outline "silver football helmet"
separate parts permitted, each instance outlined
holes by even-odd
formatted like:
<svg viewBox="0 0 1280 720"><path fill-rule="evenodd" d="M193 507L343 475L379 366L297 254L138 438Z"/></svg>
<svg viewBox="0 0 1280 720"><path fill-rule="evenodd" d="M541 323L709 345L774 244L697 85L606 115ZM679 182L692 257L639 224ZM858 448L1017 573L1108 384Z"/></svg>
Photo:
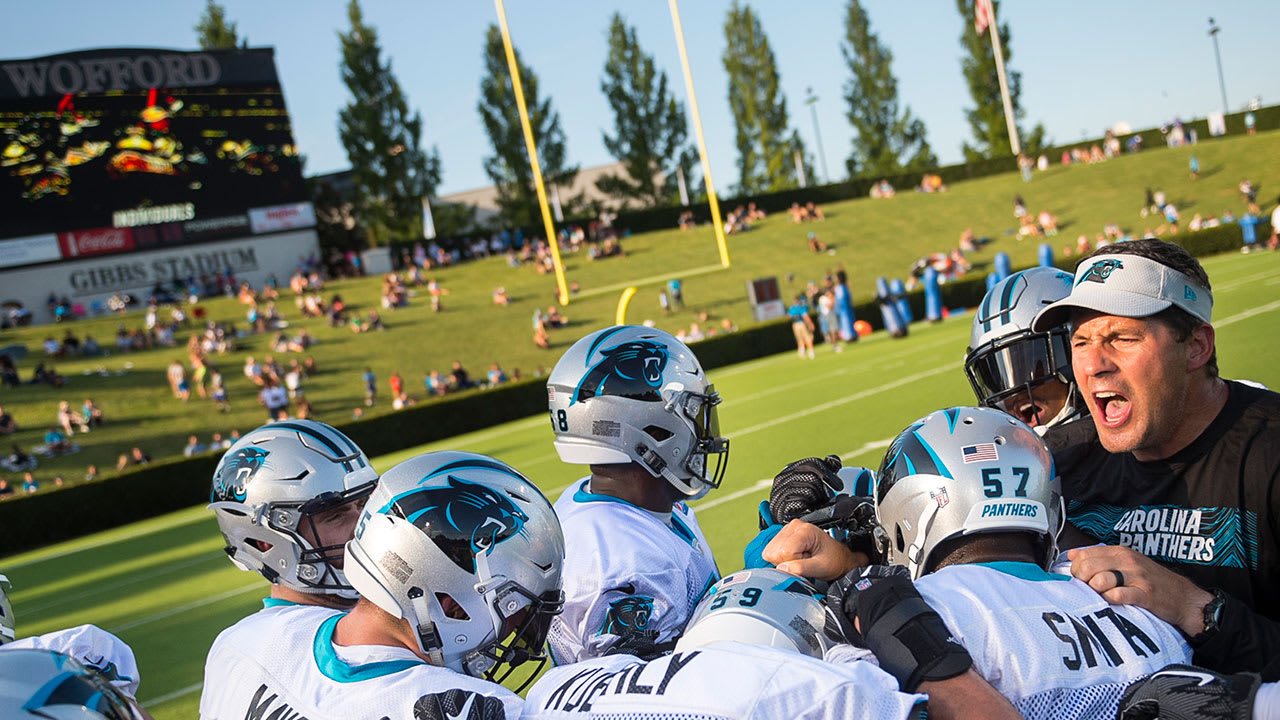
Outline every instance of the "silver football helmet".
<svg viewBox="0 0 1280 720"><path fill-rule="evenodd" d="M700 497L720 483L727 466L729 441L720 435L716 407L721 401L692 351L675 337L661 330L635 326L615 326L586 335L567 350L548 377L548 400L556 450L564 462L574 464L618 464L636 462L655 477L663 477L684 496Z"/></svg>
<svg viewBox="0 0 1280 720"><path fill-rule="evenodd" d="M1010 275L988 291L975 314L965 361L965 371L979 404L1004 411L1038 428L1046 428L1074 418L1082 410L1072 373L1067 327L1063 325L1044 333L1031 332L1032 322L1041 309L1071 293L1073 275L1054 268L1037 267ZM1040 387L1051 382L1062 383L1060 391Z"/></svg>
<svg viewBox="0 0 1280 720"><path fill-rule="evenodd" d="M16 623L11 602L8 597L7 593L10 583L6 576L0 574L0 645L14 640L16 636Z"/></svg>
<svg viewBox="0 0 1280 720"><path fill-rule="evenodd" d="M132 700L122 691L112 685L106 677L70 656L46 649L11 649L0 652L0 718L40 718L46 720L139 720L143 717Z"/></svg>
<svg viewBox="0 0 1280 720"><path fill-rule="evenodd" d="M1047 569L1057 555L1056 543L1064 518L1061 488L1049 450L1031 427L1004 413L990 408L957 407L936 411L908 426L892 443L879 470L875 498L877 518L887 534L890 563L907 567L915 579L931 571L934 551L944 541L973 533L1018 531L1034 533L1039 539L1039 563Z"/></svg>
<svg viewBox="0 0 1280 720"><path fill-rule="evenodd" d="M519 663L545 659L544 644L551 620L562 608L561 574L565 540L551 503L527 478L503 462L475 453L447 451L423 454L400 463L383 474L360 519L354 538L347 545L346 575L361 596L393 616L407 620L418 638L419 650L436 664L501 683ZM505 673L497 674L502 664L509 666Z"/></svg>
<svg viewBox="0 0 1280 720"><path fill-rule="evenodd" d="M378 477L365 455L345 434L323 423L307 420L291 420L267 424L246 434L223 454L213 477L210 509L214 510L230 558L241 569L262 574L268 581L307 594L330 594L353 600L358 596L345 579L342 569L343 545L349 536L328 544L321 542L315 519L318 515L363 501L372 491Z"/></svg>
<svg viewBox="0 0 1280 720"><path fill-rule="evenodd" d="M721 641L733 641L778 648L821 659L827 649L841 642L838 623L822 600L822 594L806 580L772 568L756 568L737 572L723 578L709 589L692 613L683 635L677 643L677 650L684 651Z"/></svg>

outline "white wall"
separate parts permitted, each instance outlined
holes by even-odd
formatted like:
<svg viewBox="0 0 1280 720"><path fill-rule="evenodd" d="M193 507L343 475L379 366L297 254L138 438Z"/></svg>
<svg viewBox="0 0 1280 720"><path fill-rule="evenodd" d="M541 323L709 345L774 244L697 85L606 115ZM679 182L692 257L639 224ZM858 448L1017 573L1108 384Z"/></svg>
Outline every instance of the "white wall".
<svg viewBox="0 0 1280 720"><path fill-rule="evenodd" d="M131 294L144 302L157 281L169 287L173 279L222 272L229 266L238 280L245 280L260 288L268 275L274 273L283 287L303 256L319 252L317 234L312 228L296 231L174 248L66 261L38 266L0 270L0 302L17 300L32 311L35 323L40 324L53 321L46 304L51 291L60 298L65 295L75 304L82 304L87 311L95 300L104 303L116 291Z"/></svg>

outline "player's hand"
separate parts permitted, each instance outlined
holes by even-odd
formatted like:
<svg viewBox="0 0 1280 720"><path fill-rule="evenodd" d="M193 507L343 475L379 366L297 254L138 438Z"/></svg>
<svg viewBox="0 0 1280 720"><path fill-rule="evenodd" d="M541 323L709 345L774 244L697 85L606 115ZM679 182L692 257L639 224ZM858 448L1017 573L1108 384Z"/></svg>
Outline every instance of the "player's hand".
<svg viewBox="0 0 1280 720"><path fill-rule="evenodd" d="M840 577L854 568L867 565L870 561L865 554L856 552L843 545L814 525L793 519L768 543L762 554L763 559L780 570L797 576L821 580L832 580Z"/></svg>
<svg viewBox="0 0 1280 720"><path fill-rule="evenodd" d="M832 583L827 593L827 604L834 612L848 641L871 650L884 670L895 676L904 691L913 692L923 682L944 680L960 675L972 667L972 657L953 637L939 615L924 600L914 586L905 567L898 566L872 566L854 570Z"/></svg>
<svg viewBox="0 0 1280 720"><path fill-rule="evenodd" d="M1252 720L1254 702L1260 683L1260 677L1252 673L1223 675L1189 665L1171 665L1129 686L1123 695L1117 717L1120 720Z"/></svg>
<svg viewBox="0 0 1280 720"><path fill-rule="evenodd" d="M811 457L795 461L787 465L774 478L769 499L770 510L775 522L781 524L802 516L826 505L836 490L844 485L837 474L843 465L838 455L829 455L824 458Z"/></svg>
<svg viewBox="0 0 1280 720"><path fill-rule="evenodd" d="M1086 582L1112 604L1131 604L1141 607L1193 637L1204 631L1203 608L1214 598L1211 593L1197 586L1190 580L1164 567L1147 557L1129 548L1120 546L1094 546L1073 549L1068 552L1072 575Z"/></svg>

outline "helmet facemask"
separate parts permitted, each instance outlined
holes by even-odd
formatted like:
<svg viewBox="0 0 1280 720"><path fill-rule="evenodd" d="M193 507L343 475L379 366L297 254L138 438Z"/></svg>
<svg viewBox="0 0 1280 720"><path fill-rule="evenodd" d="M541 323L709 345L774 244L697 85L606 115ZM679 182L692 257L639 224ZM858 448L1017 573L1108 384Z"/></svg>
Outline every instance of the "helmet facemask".
<svg viewBox="0 0 1280 720"><path fill-rule="evenodd" d="M726 471L729 451L729 440L720 435L717 406L723 401L712 385L708 384L703 393L687 390L676 391L666 402L666 409L687 425L691 433L691 445L683 463L683 472L673 473L664 468L658 472L688 496L691 489L693 499L701 498L712 489L718 488Z"/></svg>
<svg viewBox="0 0 1280 720"><path fill-rule="evenodd" d="M1077 409L1078 399L1071 366L1067 327L1057 327L1046 333L1034 333L1026 329L991 341L969 353L965 363L965 371L975 394L983 406L994 408L1027 422L1034 420L1036 427L1052 426L1074 415ZM1035 392L1050 382L1058 382L1065 386L1063 402L1059 407L1040 407L1037 401L1043 402L1044 390Z"/></svg>

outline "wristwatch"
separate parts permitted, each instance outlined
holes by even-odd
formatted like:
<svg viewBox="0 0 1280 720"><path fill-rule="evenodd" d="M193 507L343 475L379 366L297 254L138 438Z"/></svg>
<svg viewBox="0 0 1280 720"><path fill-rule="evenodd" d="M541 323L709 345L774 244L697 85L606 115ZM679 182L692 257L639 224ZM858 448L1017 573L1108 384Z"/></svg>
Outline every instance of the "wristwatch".
<svg viewBox="0 0 1280 720"><path fill-rule="evenodd" d="M1220 589L1213 589L1213 598L1204 606L1203 611L1204 630L1188 639L1189 643L1193 648L1198 647L1215 636L1219 630L1227 597L1225 592Z"/></svg>

